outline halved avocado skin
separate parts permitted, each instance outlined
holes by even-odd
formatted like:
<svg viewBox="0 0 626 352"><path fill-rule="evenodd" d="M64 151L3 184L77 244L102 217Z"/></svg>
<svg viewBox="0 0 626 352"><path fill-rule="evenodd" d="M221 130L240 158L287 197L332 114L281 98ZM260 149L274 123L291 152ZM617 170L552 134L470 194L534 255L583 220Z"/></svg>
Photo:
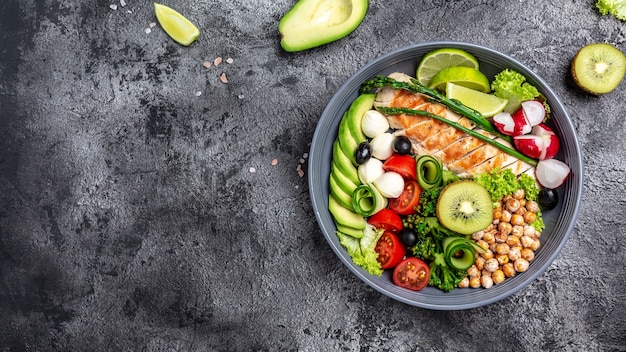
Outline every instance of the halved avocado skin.
<svg viewBox="0 0 626 352"><path fill-rule="evenodd" d="M351 0L351 12L349 17L344 21L337 24L329 23L321 25L317 24L313 24L306 20L311 17L310 11L318 4L326 0L299 0L280 20L278 26L278 30L281 36L281 47L288 52L294 52L306 50L332 42L342 38L354 31L360 24L363 20L367 12L369 5L369 0Z"/></svg>

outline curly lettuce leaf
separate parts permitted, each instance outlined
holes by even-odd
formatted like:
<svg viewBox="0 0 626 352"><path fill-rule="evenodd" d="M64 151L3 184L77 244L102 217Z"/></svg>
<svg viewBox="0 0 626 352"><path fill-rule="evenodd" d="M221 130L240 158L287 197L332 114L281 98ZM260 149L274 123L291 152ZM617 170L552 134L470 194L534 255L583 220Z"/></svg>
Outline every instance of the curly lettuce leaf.
<svg viewBox="0 0 626 352"><path fill-rule="evenodd" d="M612 15L618 19L626 22L626 0L597 0L596 6L602 15Z"/></svg>
<svg viewBox="0 0 626 352"><path fill-rule="evenodd" d="M360 240L349 235L344 234L340 232L336 232L340 243L346 250L354 263L365 270L369 273L376 276L381 276L383 272L380 264L377 260L378 255L375 249L376 244L385 230L378 230L374 227L368 224L364 230L364 235Z"/></svg>

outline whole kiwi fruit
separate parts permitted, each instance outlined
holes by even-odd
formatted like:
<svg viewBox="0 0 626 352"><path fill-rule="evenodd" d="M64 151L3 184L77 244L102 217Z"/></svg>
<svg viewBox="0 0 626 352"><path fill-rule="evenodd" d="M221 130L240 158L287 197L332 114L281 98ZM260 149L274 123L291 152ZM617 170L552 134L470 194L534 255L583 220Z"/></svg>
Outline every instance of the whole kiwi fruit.
<svg viewBox="0 0 626 352"><path fill-rule="evenodd" d="M571 67L571 72L574 80L579 87L584 90L595 95L600 95L610 92L616 88L622 80L626 72L626 57L621 50L610 44L606 43L594 43L585 46L579 50L573 59Z"/></svg>
<svg viewBox="0 0 626 352"><path fill-rule="evenodd" d="M490 195L486 188L479 183L469 180L462 180L450 184L442 190L439 196L436 208L436 213L440 223L445 227L460 234L468 235L486 228L492 223L493 217L493 203Z"/></svg>

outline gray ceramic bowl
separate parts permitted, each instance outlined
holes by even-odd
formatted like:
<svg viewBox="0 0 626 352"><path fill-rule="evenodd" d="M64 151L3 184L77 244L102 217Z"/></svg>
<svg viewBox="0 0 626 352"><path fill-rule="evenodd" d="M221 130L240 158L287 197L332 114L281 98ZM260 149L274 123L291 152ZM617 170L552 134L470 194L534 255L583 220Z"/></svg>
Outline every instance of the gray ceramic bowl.
<svg viewBox="0 0 626 352"><path fill-rule="evenodd" d="M364 282L381 293L399 301L419 307L438 310L455 310L473 308L492 303L514 294L529 284L545 271L563 248L575 224L581 199L583 179L583 168L580 149L574 127L562 103L544 81L521 63L499 52L483 47L471 44L452 42L431 42L404 47L381 57L369 63L346 81L339 89L328 104L319 121L313 138L309 156L309 167L308 171L310 194L314 211L324 236L341 261ZM565 184L559 188L559 205L554 209L543 213L546 226L541 238L542 244L530 266L528 271L518 275L488 289L457 289L447 293L430 286L416 293L396 286L391 282L391 273L388 269L381 277L373 276L354 264L335 234L336 228L328 207L330 165L332 156L332 145L337 136L338 125L343 114L357 96L361 84L376 75L386 75L397 70L414 76L417 65L422 56L432 50L445 47L458 48L471 53L478 59L481 71L491 78L503 69L510 68L521 73L546 96L552 109L552 120L550 124L561 138L561 150L556 158L567 163L572 171Z"/></svg>

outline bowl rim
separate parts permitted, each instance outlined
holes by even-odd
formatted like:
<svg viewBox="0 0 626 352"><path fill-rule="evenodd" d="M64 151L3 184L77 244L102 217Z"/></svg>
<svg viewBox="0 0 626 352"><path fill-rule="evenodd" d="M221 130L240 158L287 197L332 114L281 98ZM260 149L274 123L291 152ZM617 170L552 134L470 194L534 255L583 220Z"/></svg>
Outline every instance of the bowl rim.
<svg viewBox="0 0 626 352"><path fill-rule="evenodd" d="M522 63L505 54L484 46L470 43L451 41L431 41L404 46L382 55L370 61L347 79L335 92L322 113L316 127L309 152L308 171L309 192L312 206L319 227L327 241L335 253L349 270L365 283L386 296L410 305L433 310L457 310L474 308L496 302L516 293L527 286L546 271L562 250L574 229L579 212L584 182L582 153L573 123L561 101L546 82ZM476 301L461 300L448 304L442 304L408 299L403 291L391 283L381 286L374 279L378 279L355 265L337 240L333 241L331 236L336 237L334 231L329 233L324 224L323 218L330 216L326 199L318 199L315 193L318 181L329 175L319 175L317 165L319 161L315 149L327 131L322 131L322 123L331 118L332 107L345 102L347 94L341 94L351 87L356 87L382 70L381 63L390 62L387 67L395 65L417 51L425 51L422 56L428 51L445 47L457 48L473 52L481 52L477 55L480 62L482 56L492 56L505 61L507 66L524 74L529 82L537 87L548 100L553 111L559 111L563 116L557 120L560 128L573 132L573 138L566 141L574 152L568 155L572 170L578 182L574 183L572 175L567 181L569 193L575 196L567 205L571 217L560 231L564 231L563 238L535 272L530 273L510 289L487 299ZM559 217L563 216L565 210L560 210ZM325 214L320 213L319 209L325 209ZM415 67L419 63L416 58Z"/></svg>

